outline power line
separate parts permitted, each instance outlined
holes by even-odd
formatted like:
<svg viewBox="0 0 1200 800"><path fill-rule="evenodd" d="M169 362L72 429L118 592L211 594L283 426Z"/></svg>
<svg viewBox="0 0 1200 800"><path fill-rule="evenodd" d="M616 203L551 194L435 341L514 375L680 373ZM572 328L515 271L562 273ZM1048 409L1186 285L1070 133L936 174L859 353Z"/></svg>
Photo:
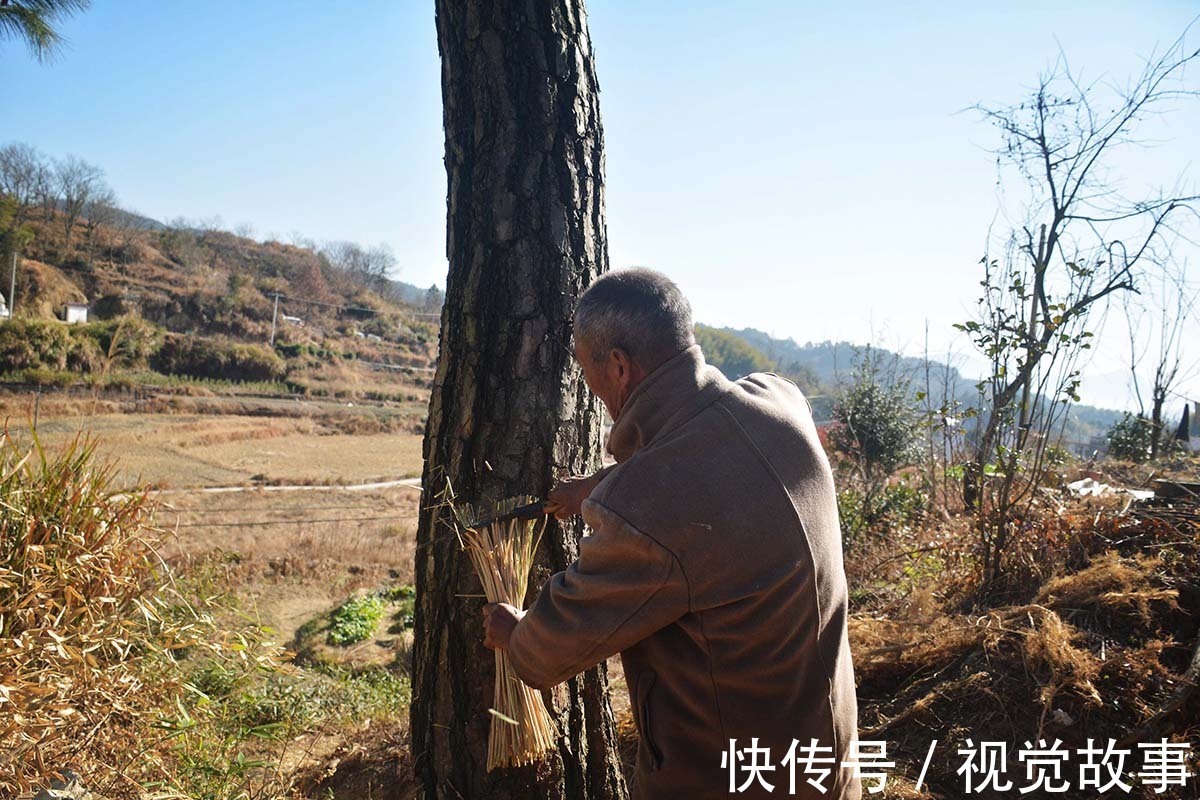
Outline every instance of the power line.
<svg viewBox="0 0 1200 800"><path fill-rule="evenodd" d="M288 506L284 508L268 509L260 509L265 513L283 513L303 511L344 510L356 510L379 509L379 504L358 504L354 505L297 506ZM164 509L170 513L181 515L187 514L204 516L215 515L225 515L243 510L243 508L225 509L171 507Z"/></svg>
<svg viewBox="0 0 1200 800"><path fill-rule="evenodd" d="M410 372L436 372L436 368L432 367L424 367L400 365L383 362L366 361L361 359L356 359L361 363L374 367L378 367L395 371Z"/></svg>
<svg viewBox="0 0 1200 800"><path fill-rule="evenodd" d="M387 313L389 309L375 309L363 307L345 305L312 299L285 295L281 293L274 292L270 295L285 300L327 307L342 310L347 310L375 314ZM401 312L416 317L433 317L440 318L440 314L413 311L401 306Z"/></svg>
<svg viewBox="0 0 1200 800"><path fill-rule="evenodd" d="M328 518L289 520L254 520L220 523L187 523L177 524L175 528L205 527L209 528L228 527L249 527L279 525L316 523L357 522L391 520L411 518L411 515L394 515L388 516L357 518Z"/></svg>

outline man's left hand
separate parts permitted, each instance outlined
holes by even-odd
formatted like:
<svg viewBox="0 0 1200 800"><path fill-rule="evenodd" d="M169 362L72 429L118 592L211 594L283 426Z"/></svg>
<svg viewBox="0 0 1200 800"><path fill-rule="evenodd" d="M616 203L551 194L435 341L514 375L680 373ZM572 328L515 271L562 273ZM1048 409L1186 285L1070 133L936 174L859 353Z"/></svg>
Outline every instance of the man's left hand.
<svg viewBox="0 0 1200 800"><path fill-rule="evenodd" d="M484 645L491 649L506 649L511 635L517 624L526 613L509 604L503 603L490 603L483 606Z"/></svg>

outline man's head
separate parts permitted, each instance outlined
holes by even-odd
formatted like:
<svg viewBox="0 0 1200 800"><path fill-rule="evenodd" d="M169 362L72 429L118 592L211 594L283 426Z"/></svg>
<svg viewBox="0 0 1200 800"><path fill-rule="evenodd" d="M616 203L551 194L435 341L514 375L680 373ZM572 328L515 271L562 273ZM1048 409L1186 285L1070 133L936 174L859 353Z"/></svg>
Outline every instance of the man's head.
<svg viewBox="0 0 1200 800"><path fill-rule="evenodd" d="M635 268L607 273L590 286L580 299L574 315L574 339L575 357L582 367L587 384L603 401L611 416L616 419L626 400L640 382L657 367L695 342L690 305L676 285L664 275L649 269Z"/></svg>

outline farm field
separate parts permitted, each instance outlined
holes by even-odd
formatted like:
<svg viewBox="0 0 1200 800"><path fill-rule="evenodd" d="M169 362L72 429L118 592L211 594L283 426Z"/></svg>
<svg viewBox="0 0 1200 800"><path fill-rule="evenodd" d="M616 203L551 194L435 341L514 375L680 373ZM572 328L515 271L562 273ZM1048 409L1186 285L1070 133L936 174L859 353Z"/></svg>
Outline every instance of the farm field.
<svg viewBox="0 0 1200 800"><path fill-rule="evenodd" d="M166 488L230 485L253 482L305 484L360 483L419 476L421 465L421 435L409 432L349 434L327 428L312 417L134 413L41 417L37 427L39 439L46 446L59 445L86 431L96 438L99 457L116 459L117 485L133 485L140 480L154 486ZM28 422L8 408L0 407L0 413L9 417L9 431L17 440L28 439Z"/></svg>

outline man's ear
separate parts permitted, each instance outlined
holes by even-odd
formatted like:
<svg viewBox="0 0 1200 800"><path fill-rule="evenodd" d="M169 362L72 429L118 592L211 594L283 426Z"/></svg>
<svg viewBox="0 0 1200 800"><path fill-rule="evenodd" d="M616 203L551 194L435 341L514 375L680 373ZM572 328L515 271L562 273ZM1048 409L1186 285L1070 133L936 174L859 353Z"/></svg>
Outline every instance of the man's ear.
<svg viewBox="0 0 1200 800"><path fill-rule="evenodd" d="M614 348L610 353L610 364L611 372L610 377L616 382L623 386L627 384L631 378L632 374L632 364L631 360L626 352L619 348Z"/></svg>

